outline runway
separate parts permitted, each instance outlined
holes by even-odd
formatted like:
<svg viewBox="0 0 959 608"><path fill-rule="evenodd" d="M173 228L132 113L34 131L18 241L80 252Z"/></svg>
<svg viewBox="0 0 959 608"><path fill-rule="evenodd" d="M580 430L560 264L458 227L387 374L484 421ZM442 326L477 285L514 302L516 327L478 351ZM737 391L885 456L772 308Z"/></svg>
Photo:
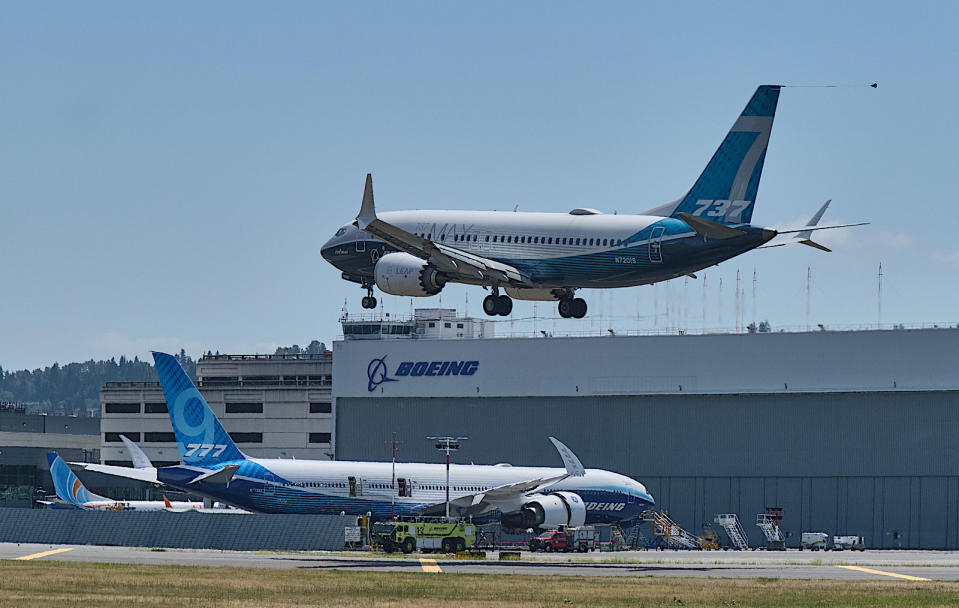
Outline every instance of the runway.
<svg viewBox="0 0 959 608"><path fill-rule="evenodd" d="M436 555L384 556L358 552L239 552L204 550L156 549L95 546L0 543L0 559L37 560L145 564L157 564L324 570L381 571L440 573L503 574L624 577L771 578L794 579L959 581L959 552L915 551L868 551L861 553L762 552L728 552L648 551L578 554L531 554L523 551L520 561L500 561L496 552L488 552L485 560L459 559Z"/></svg>

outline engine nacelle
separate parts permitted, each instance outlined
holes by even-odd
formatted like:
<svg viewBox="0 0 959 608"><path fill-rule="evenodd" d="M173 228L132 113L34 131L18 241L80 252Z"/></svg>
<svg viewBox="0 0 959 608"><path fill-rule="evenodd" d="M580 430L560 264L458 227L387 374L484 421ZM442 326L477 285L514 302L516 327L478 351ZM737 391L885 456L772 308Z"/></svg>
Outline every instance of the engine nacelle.
<svg viewBox="0 0 959 608"><path fill-rule="evenodd" d="M405 252L394 252L382 256L377 262L374 269L374 279L377 287L385 293L393 295L423 297L435 295L439 293L445 285L446 281L438 272L425 261Z"/></svg>
<svg viewBox="0 0 959 608"><path fill-rule="evenodd" d="M516 529L538 528L543 529L557 528L562 525L574 527L582 526L585 522L586 516L585 503L579 495L571 492L555 492L548 495L535 495L530 498L519 511L502 515L501 523L504 527Z"/></svg>

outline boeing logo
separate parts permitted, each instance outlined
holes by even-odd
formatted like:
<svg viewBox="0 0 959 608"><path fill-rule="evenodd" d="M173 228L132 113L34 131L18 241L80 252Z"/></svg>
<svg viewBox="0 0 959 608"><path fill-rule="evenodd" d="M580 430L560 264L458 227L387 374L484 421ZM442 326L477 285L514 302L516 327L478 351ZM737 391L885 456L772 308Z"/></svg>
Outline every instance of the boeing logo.
<svg viewBox="0 0 959 608"><path fill-rule="evenodd" d="M385 382L391 382L397 379L389 377L385 361L386 355L380 358L371 360L368 366L367 375L368 373L368 392L374 391L377 387Z"/></svg>
<svg viewBox="0 0 959 608"><path fill-rule="evenodd" d="M401 377L421 377L426 376L430 377L445 376L472 376L478 371L479 361L404 361L399 364L394 373L394 377L390 377L387 365L384 357L371 360L367 368L368 382L368 391L372 392L383 383L396 381Z"/></svg>

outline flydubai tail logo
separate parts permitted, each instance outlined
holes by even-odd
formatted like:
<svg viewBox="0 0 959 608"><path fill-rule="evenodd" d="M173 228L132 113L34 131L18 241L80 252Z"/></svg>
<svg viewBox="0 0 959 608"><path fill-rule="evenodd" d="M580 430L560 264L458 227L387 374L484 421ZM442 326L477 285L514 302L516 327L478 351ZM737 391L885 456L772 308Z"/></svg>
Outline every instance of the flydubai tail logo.
<svg viewBox="0 0 959 608"><path fill-rule="evenodd" d="M373 359L369 362L367 370L368 382L368 391L372 392L381 385L388 382L395 382L404 377L434 377L457 376L472 376L478 371L479 361L472 360L434 361L404 361L399 363L391 375L385 356Z"/></svg>

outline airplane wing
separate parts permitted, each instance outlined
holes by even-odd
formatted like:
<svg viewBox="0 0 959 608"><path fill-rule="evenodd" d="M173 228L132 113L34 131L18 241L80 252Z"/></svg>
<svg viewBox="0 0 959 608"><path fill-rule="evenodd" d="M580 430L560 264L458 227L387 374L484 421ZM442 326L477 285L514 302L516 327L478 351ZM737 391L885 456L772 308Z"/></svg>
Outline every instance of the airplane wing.
<svg viewBox="0 0 959 608"><path fill-rule="evenodd" d="M143 451L131 440L121 433L120 438L126 447L131 457L135 469L145 469L154 468L152 463Z"/></svg>
<svg viewBox="0 0 959 608"><path fill-rule="evenodd" d="M367 174L361 209L354 222L356 226L389 244L399 249L426 261L445 273L471 282L484 283L494 282L500 284L515 286L528 286L532 284L531 278L513 266L470 253L449 245L438 243L411 233L399 227L379 219L376 215L373 194L371 174Z"/></svg>
<svg viewBox="0 0 959 608"><path fill-rule="evenodd" d="M563 460L566 473L552 477L535 479L501 485L482 492L464 495L450 501L450 510L461 515L478 515L495 509L512 510L519 507L525 497L543 490L569 477L580 477L585 475L585 469L574 453L564 444L552 436L548 438L554 444ZM419 509L423 515L437 515L445 513L445 501Z"/></svg>
<svg viewBox="0 0 959 608"><path fill-rule="evenodd" d="M156 468L133 468L110 465L105 465L93 463L85 463L73 462L69 464L84 468L82 469L86 470L153 483L158 483L157 478L157 472Z"/></svg>

